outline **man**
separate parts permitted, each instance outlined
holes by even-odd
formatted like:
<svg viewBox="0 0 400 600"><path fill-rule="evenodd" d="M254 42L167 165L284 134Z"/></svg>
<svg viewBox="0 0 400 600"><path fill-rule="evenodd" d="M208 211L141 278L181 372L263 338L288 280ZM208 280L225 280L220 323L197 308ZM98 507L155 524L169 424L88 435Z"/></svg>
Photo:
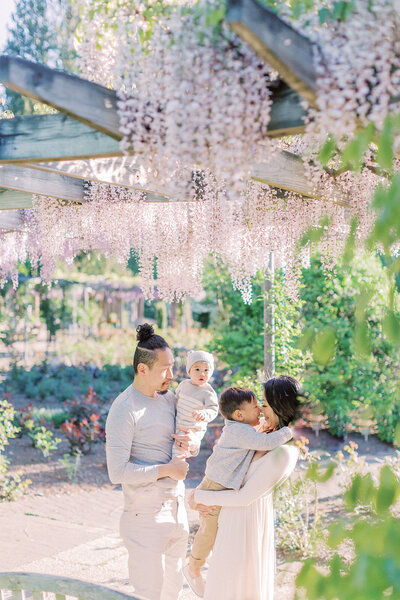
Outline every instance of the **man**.
<svg viewBox="0 0 400 600"><path fill-rule="evenodd" d="M155 335L151 325L144 324L137 328L138 345L134 355L134 381L112 404L106 423L106 441L107 463L110 480L115 484L122 484L124 499L124 511L121 518L120 532L129 554L129 576L136 596L142 600L176 600L180 597L182 585L182 566L187 552L188 524L184 501L184 481L189 466L183 458L177 457L171 460L173 440L178 448L196 455L198 448L192 446L189 434L175 435L175 395L168 390L173 374L174 357L167 343L161 336Z"/></svg>

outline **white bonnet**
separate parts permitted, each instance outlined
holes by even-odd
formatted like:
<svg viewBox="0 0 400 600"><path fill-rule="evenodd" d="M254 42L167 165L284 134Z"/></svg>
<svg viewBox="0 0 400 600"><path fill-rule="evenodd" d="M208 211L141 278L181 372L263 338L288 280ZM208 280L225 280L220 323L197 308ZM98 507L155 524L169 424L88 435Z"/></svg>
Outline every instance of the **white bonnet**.
<svg viewBox="0 0 400 600"><path fill-rule="evenodd" d="M214 369L214 359L211 353L203 351L197 350L199 351L189 351L187 357L186 369L188 374L190 370L194 363L199 362L204 362L208 363L210 369L209 374L210 378L212 374Z"/></svg>

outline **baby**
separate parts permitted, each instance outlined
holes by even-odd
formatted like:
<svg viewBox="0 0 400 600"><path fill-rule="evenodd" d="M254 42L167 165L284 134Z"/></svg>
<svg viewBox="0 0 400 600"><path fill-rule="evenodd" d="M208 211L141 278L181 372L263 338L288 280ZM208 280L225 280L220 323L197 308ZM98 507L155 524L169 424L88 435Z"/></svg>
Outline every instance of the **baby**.
<svg viewBox="0 0 400 600"><path fill-rule="evenodd" d="M177 412L176 413L176 432L180 434L182 429L186 430L190 429L196 438L199 446L206 431L208 423L217 417L218 411L218 399L216 393L208 382L214 370L214 362L213 357L210 353L203 351L189 351L187 358L186 369L190 379L183 380L178 386L175 392ZM173 457L182 455L179 448L174 445L173 450Z"/></svg>

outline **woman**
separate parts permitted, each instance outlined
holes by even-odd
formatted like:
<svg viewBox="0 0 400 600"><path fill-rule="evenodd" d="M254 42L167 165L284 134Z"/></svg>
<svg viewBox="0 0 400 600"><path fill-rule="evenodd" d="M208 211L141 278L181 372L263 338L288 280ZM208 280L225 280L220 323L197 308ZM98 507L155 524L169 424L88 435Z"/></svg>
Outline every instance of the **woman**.
<svg viewBox="0 0 400 600"><path fill-rule="evenodd" d="M297 447L284 445L269 452L256 452L241 489L217 491L195 490L194 502L209 506L215 505L222 506L218 526L218 532L208 572L205 591L205 600L273 600L275 560L274 535L273 490L291 474L297 461L298 451ZM300 395L298 382L289 376L281 376L270 379L264 384L263 399L263 412L266 423L272 431L289 424L296 417Z"/></svg>

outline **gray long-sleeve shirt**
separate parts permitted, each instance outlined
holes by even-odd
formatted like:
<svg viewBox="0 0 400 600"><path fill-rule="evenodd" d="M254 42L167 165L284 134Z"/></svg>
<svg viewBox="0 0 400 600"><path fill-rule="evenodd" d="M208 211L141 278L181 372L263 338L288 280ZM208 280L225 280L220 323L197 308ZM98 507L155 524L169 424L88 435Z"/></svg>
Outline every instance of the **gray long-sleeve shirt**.
<svg viewBox="0 0 400 600"><path fill-rule="evenodd" d="M205 473L208 478L228 488L238 490L242 484L244 477L256 450L264 451L271 450L289 441L292 437L292 432L287 426L269 434L257 432L252 426L232 420L225 419L225 426L219 439L213 449L213 453L209 458L206 465Z"/></svg>
<svg viewBox="0 0 400 600"><path fill-rule="evenodd" d="M129 496L134 490L156 482L158 475L158 465L167 463L171 460L173 440L172 435L175 430L175 421L176 407L175 396L171 391L156 398L145 396L131 385L114 400L109 412L106 423L106 448L108 472L111 482L115 484L121 483L125 494Z"/></svg>

